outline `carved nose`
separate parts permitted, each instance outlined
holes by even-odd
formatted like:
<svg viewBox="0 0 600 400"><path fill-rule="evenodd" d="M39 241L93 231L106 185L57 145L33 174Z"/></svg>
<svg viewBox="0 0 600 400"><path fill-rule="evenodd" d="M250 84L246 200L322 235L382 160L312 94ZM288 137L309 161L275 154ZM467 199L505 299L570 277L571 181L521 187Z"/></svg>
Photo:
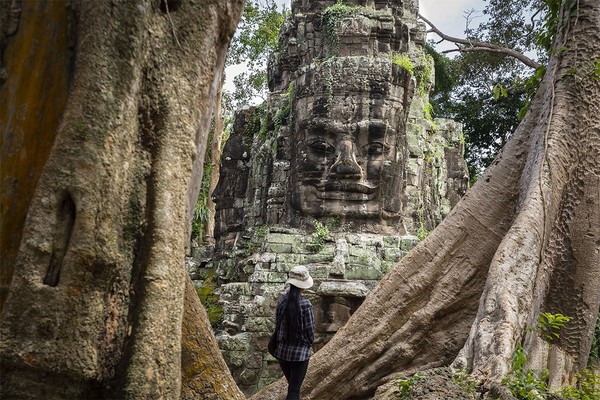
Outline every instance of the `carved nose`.
<svg viewBox="0 0 600 400"><path fill-rule="evenodd" d="M362 174L362 168L358 164L353 149L353 144L350 140L345 140L340 144L339 149L340 151L337 158L336 162L330 167L330 172L335 174L342 175L360 177Z"/></svg>

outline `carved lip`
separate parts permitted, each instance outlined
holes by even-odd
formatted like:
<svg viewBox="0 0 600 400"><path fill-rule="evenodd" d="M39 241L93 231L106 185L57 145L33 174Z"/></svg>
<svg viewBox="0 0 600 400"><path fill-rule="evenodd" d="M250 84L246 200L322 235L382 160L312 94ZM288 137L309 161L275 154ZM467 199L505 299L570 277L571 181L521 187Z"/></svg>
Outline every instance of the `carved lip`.
<svg viewBox="0 0 600 400"><path fill-rule="evenodd" d="M327 181L315 184L314 186L317 190L316 195L319 199L335 200L362 201L368 201L373 199L376 195L378 191L378 186L369 185L362 183L339 180L334 181Z"/></svg>

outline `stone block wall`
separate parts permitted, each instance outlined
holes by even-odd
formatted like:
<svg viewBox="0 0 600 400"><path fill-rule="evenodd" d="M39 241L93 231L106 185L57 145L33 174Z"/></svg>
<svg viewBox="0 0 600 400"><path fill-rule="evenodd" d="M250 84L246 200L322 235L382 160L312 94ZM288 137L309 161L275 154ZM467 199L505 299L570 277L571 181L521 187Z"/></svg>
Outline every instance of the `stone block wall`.
<svg viewBox="0 0 600 400"><path fill-rule="evenodd" d="M190 272L197 287L202 285L206 270L214 270L220 277L235 276L234 281L222 284L218 290L224 318L215 333L224 357L241 389L249 395L282 376L276 360L266 350L269 337L274 330L274 311L278 297L283 292L288 270L297 265L306 265L314 279L314 286L304 294L313 304L316 323L315 342L312 351L318 351L349 318L360 305L368 293L377 283L419 240L413 236L395 236L355 233L329 233L321 245L317 244L314 236L298 230L273 227L247 241L247 246L240 240L238 256L190 263ZM252 243L262 242L259 249L252 251Z"/></svg>

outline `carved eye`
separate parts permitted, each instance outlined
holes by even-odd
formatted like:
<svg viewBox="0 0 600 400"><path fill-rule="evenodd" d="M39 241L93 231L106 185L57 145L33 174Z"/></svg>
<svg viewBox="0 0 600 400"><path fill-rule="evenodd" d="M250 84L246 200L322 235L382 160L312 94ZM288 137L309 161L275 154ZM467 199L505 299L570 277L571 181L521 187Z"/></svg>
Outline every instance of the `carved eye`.
<svg viewBox="0 0 600 400"><path fill-rule="evenodd" d="M369 156L380 156L385 154L389 151L389 147L386 145L380 142L371 142L365 146L366 151Z"/></svg>
<svg viewBox="0 0 600 400"><path fill-rule="evenodd" d="M327 154L333 154L335 151L335 147L326 142L325 140L321 139L317 139L307 143L307 147L308 147L312 150L318 153Z"/></svg>

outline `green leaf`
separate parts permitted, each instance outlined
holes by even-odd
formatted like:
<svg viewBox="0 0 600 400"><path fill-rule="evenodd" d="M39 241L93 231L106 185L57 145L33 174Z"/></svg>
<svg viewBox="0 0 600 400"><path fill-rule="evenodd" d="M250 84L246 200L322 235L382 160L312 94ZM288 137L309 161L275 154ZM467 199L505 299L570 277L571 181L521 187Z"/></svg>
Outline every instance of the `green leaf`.
<svg viewBox="0 0 600 400"><path fill-rule="evenodd" d="M494 100L498 100L500 97L500 88L497 84L493 89L492 92Z"/></svg>
<svg viewBox="0 0 600 400"><path fill-rule="evenodd" d="M546 67L544 66L539 66L535 71L534 75L537 79L542 80L546 72Z"/></svg>
<svg viewBox="0 0 600 400"><path fill-rule="evenodd" d="M568 75L577 75L577 69L571 68L566 71L567 76Z"/></svg>
<svg viewBox="0 0 600 400"><path fill-rule="evenodd" d="M600 79L600 59L596 59L595 61L594 59L594 69L593 76L592 74L593 79L598 80Z"/></svg>

